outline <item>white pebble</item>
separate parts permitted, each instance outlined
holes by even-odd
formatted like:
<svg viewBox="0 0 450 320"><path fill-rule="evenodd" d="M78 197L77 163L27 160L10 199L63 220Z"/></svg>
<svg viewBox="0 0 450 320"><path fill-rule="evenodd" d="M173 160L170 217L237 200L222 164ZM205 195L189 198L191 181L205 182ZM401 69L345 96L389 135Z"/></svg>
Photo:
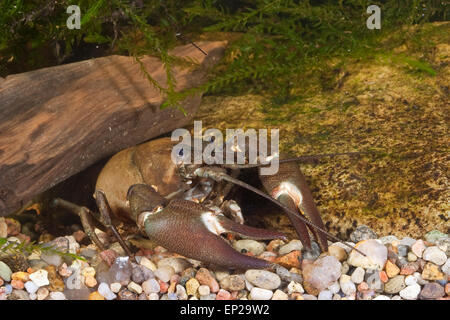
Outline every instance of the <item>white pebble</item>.
<svg viewBox="0 0 450 320"><path fill-rule="evenodd" d="M160 289L160 285L156 279L152 278L152 279L147 280L142 283L142 288L146 294L157 293L159 293Z"/></svg>
<svg viewBox="0 0 450 320"><path fill-rule="evenodd" d="M156 293L150 293L148 296L148 300L159 300L159 295Z"/></svg>
<svg viewBox="0 0 450 320"><path fill-rule="evenodd" d="M24 286L27 292L31 294L34 293L36 293L39 288L33 281L28 281L26 282L25 282Z"/></svg>
<svg viewBox="0 0 450 320"><path fill-rule="evenodd" d="M340 286L338 281L336 281L332 283L328 288L328 290L332 292L334 294L338 293L340 289Z"/></svg>
<svg viewBox="0 0 450 320"><path fill-rule="evenodd" d="M448 259L447 259L445 263L441 268L444 273L448 276L450 276L450 258Z"/></svg>
<svg viewBox="0 0 450 320"><path fill-rule="evenodd" d="M98 291L100 295L101 295L107 300L112 300L116 298L117 296L114 294L106 283L102 282L98 287Z"/></svg>
<svg viewBox="0 0 450 320"><path fill-rule="evenodd" d="M37 271L31 274L30 274L29 278L33 281L36 286L40 287L44 286L49 285L48 274L49 273L45 270L41 269Z"/></svg>
<svg viewBox="0 0 450 320"><path fill-rule="evenodd" d="M436 246L431 246L433 247L428 247L423 253L423 259L427 261L429 261L435 264L440 266L444 264L446 262L447 258L446 254Z"/></svg>
<svg viewBox="0 0 450 320"><path fill-rule="evenodd" d="M359 284L364 281L365 271L363 268L359 267L357 267L353 272L351 276L351 281L354 283Z"/></svg>
<svg viewBox="0 0 450 320"><path fill-rule="evenodd" d="M164 282L168 282L173 274L175 273L174 268L170 266L167 265L159 267L156 271L155 269L154 275L159 279Z"/></svg>
<svg viewBox="0 0 450 320"><path fill-rule="evenodd" d="M272 300L288 300L288 295L284 292L280 290L277 289L274 293L272 297Z"/></svg>
<svg viewBox="0 0 450 320"><path fill-rule="evenodd" d="M205 285L201 285L200 287L199 285L198 292L200 296L206 296L210 294L210 290L209 286Z"/></svg>
<svg viewBox="0 0 450 320"><path fill-rule="evenodd" d="M404 281L407 287L408 286L413 285L417 283L417 282L416 278L412 275L408 275L405 279Z"/></svg>
<svg viewBox="0 0 450 320"><path fill-rule="evenodd" d="M354 283L351 281L351 277L347 275L341 275L339 282L342 292L348 297L355 295L356 291L356 287Z"/></svg>
<svg viewBox="0 0 450 320"><path fill-rule="evenodd" d="M251 290L250 295L251 299L254 300L269 300L272 298L273 294L274 293L270 290L255 287Z"/></svg>
<svg viewBox="0 0 450 320"><path fill-rule="evenodd" d="M140 294L141 294L143 290L141 286L136 283L132 281L128 284L127 288L131 291L139 295Z"/></svg>
<svg viewBox="0 0 450 320"><path fill-rule="evenodd" d="M110 284L110 288L113 293L118 293L120 291L121 287L122 287L120 283L116 282Z"/></svg>
<svg viewBox="0 0 450 320"><path fill-rule="evenodd" d="M372 300L391 300L388 296L382 295L380 295L376 297Z"/></svg>
<svg viewBox="0 0 450 320"><path fill-rule="evenodd" d="M333 293L331 291L327 290L324 290L320 292L318 296L318 300L332 300Z"/></svg>
<svg viewBox="0 0 450 320"><path fill-rule="evenodd" d="M300 240L295 239L286 244L279 248L279 255L284 255L289 253L295 250L299 250L300 252L303 248L303 245Z"/></svg>
<svg viewBox="0 0 450 320"><path fill-rule="evenodd" d="M399 292L400 297L407 300L416 300L421 290L421 288L418 284L414 284L409 286L408 286Z"/></svg>

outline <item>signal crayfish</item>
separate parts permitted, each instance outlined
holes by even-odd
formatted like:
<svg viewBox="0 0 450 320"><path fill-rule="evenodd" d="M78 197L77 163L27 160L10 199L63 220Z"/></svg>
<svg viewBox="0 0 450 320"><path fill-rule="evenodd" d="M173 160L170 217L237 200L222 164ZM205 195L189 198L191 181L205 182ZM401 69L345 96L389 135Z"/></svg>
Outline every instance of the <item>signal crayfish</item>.
<svg viewBox="0 0 450 320"><path fill-rule="evenodd" d="M311 250L311 241L307 226L323 252L328 250L327 237L339 240L324 230L325 228L305 179L296 162L306 157L279 160L278 174L270 175L261 175L261 170L266 164L227 165L214 163L210 164L187 164L183 161L183 147L174 153L175 142L167 137L154 140L123 150L112 157L106 164L98 176L94 196L101 215L61 199L54 199L54 205L66 208L77 213L87 234L98 247L103 250L104 246L95 233L94 226L105 226L112 231L128 255L133 256L131 251L111 220L117 218L124 222L131 222L138 226L140 232L153 242L171 251L192 259L222 267L246 269L251 268L274 268L274 263L241 253L232 248L222 236L224 234L233 234L243 238L259 240L287 239L281 232L252 227L245 225L241 210L236 201L227 198L233 186L243 187L273 202L283 209L288 216L306 250ZM266 193L238 179L240 171L249 167L258 167L258 174Z"/></svg>

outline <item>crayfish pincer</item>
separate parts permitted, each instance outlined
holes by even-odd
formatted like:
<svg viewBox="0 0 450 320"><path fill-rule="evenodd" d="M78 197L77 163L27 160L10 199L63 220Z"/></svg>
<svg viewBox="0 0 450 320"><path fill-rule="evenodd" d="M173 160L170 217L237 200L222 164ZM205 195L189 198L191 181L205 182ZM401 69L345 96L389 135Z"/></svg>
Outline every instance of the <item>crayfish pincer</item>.
<svg viewBox="0 0 450 320"><path fill-rule="evenodd" d="M175 143L169 138L160 138L124 150L113 156L105 165L98 177L94 194L100 214L96 214L84 207L79 207L61 199L55 199L56 204L72 210L79 214L84 228L93 241L101 250L105 247L95 234L94 227L103 225L111 230L129 255L133 254L115 227L114 219L132 223L138 226L140 232L154 242L169 250L193 259L225 267L240 268L267 268L275 266L270 262L243 254L233 249L221 235L226 233L257 240L286 239L280 232L246 226L240 208L234 200L227 198L233 185L246 188L277 204L288 216L306 249L312 249L307 226L323 251L327 251L327 237L339 240L325 231L323 223L303 175L295 162L280 160L278 173L271 176L258 174L266 193L238 179L240 170L244 170L247 166L216 164L185 164L181 161L173 161L172 153Z"/></svg>

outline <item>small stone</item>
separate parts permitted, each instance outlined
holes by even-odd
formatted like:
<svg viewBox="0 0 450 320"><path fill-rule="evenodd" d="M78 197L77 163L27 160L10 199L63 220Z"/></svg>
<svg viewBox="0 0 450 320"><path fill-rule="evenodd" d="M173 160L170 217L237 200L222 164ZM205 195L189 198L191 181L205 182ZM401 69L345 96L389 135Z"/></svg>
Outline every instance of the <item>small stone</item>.
<svg viewBox="0 0 450 320"><path fill-rule="evenodd" d="M26 272L19 271L11 274L11 279L14 280L18 280L24 282L30 281L29 280L29 274Z"/></svg>
<svg viewBox="0 0 450 320"><path fill-rule="evenodd" d="M200 287L198 289L199 295L202 296L206 296L210 294L210 287L207 285L200 285Z"/></svg>
<svg viewBox="0 0 450 320"><path fill-rule="evenodd" d="M108 284L103 282L99 284L97 293L103 298L107 300L112 300L116 298L117 296L111 290ZM102 300L104 299L99 299Z"/></svg>
<svg viewBox="0 0 450 320"><path fill-rule="evenodd" d="M335 281L334 283L330 285L327 289L334 294L338 293L340 290L340 286L338 281Z"/></svg>
<svg viewBox="0 0 450 320"><path fill-rule="evenodd" d="M159 300L159 295L156 293L152 293L148 295L148 300Z"/></svg>
<svg viewBox="0 0 450 320"><path fill-rule="evenodd" d="M32 293L36 293L39 288L36 284L33 283L35 282L29 281L28 281L24 283L24 286L27 292L31 294Z"/></svg>
<svg viewBox="0 0 450 320"><path fill-rule="evenodd" d="M332 292L328 290L323 290L325 291L321 291L318 296L318 300L332 300L333 293Z"/></svg>
<svg viewBox="0 0 450 320"><path fill-rule="evenodd" d="M403 275L411 275L419 269L419 264L416 262L410 262L402 266L401 271L400 269L400 274Z"/></svg>
<svg viewBox="0 0 450 320"><path fill-rule="evenodd" d="M448 238L448 235L437 230L432 230L434 231L431 231L426 234L425 235L425 240L432 243L436 243L439 240L443 238Z"/></svg>
<svg viewBox="0 0 450 320"><path fill-rule="evenodd" d="M445 292L444 287L443 287L437 283L427 283L422 289L420 293L420 299L428 300L432 300L440 298L444 296Z"/></svg>
<svg viewBox="0 0 450 320"><path fill-rule="evenodd" d="M263 270L249 269L251 270L247 270L245 274L245 278L255 286L260 288L272 290L276 289L280 286L281 282L281 281L280 277L276 274L269 271Z"/></svg>
<svg viewBox="0 0 450 320"><path fill-rule="evenodd" d="M400 273L400 268L399 268L394 264L390 261L388 260L386 263L385 267L386 273L389 278L393 278L394 277Z"/></svg>
<svg viewBox="0 0 450 320"><path fill-rule="evenodd" d="M14 289L8 298L10 300L30 300L29 295L25 290L18 290L16 289L15 291Z"/></svg>
<svg viewBox="0 0 450 320"><path fill-rule="evenodd" d="M22 281L18 280L11 280L11 286L15 289L20 290L24 289L24 283Z"/></svg>
<svg viewBox="0 0 450 320"><path fill-rule="evenodd" d="M273 294L274 293L270 290L265 289L256 287L255 287L251 290L250 295L251 299L254 300L269 300L272 298Z"/></svg>
<svg viewBox="0 0 450 320"><path fill-rule="evenodd" d="M160 293L164 293L163 294L168 292L169 285L167 283L160 280L158 280L158 281L160 288Z"/></svg>
<svg viewBox="0 0 450 320"><path fill-rule="evenodd" d="M403 257L405 257L407 255L408 251L408 247L404 245L399 245L397 248L398 252L398 256Z"/></svg>
<svg viewBox="0 0 450 320"><path fill-rule="evenodd" d="M119 300L137 300L137 294L127 289L121 289L123 290L119 291L118 296L117 294Z"/></svg>
<svg viewBox="0 0 450 320"><path fill-rule="evenodd" d="M354 283L351 281L351 277L347 275L341 275L339 282L342 292L347 296L351 296L355 295L356 291L356 287Z"/></svg>
<svg viewBox="0 0 450 320"><path fill-rule="evenodd" d="M350 235L350 239L351 241L356 243L365 240L372 239L376 239L378 238L377 234L368 227L369 226L363 225L359 225Z"/></svg>
<svg viewBox="0 0 450 320"><path fill-rule="evenodd" d="M220 285L223 289L231 291L237 291L245 289L245 281L241 276L235 275L230 275L220 280Z"/></svg>
<svg viewBox="0 0 450 320"><path fill-rule="evenodd" d="M147 280L142 283L142 287L143 291L147 294L155 293L159 293L161 289L160 283L155 279L152 278L152 279Z"/></svg>
<svg viewBox="0 0 450 320"><path fill-rule="evenodd" d="M220 288L219 285L216 280L209 271L208 269L204 268L200 268L197 272L196 276L195 277L199 282L201 285L205 285L209 286L210 290L214 293L218 292Z"/></svg>
<svg viewBox="0 0 450 320"><path fill-rule="evenodd" d="M54 266L58 267L63 261L61 256L57 254L52 254L42 253L41 255L41 259L45 261L47 263Z"/></svg>
<svg viewBox="0 0 450 320"><path fill-rule="evenodd" d="M243 239L241 240L235 241L233 245L236 250L242 253L245 253L250 252L257 256L264 252L265 248L265 246L263 243L255 241L256 240L247 239Z"/></svg>
<svg viewBox="0 0 450 320"><path fill-rule="evenodd" d="M318 259L311 264L307 265L303 268L303 274L304 280L313 286L320 291L324 290L341 276L341 270L342 264L333 256L325 256Z"/></svg>
<svg viewBox="0 0 450 320"><path fill-rule="evenodd" d="M408 252L407 256L407 260L410 262L412 262L417 261L418 257L413 253L412 252Z"/></svg>
<svg viewBox="0 0 450 320"><path fill-rule="evenodd" d="M427 262L425 266L422 273L422 278L426 280L443 280L445 277L443 273L439 271L439 267L434 264L430 262Z"/></svg>
<svg viewBox="0 0 450 320"><path fill-rule="evenodd" d="M0 217L0 238L7 238L8 236L7 228L8 228L6 221L4 217Z"/></svg>
<svg viewBox="0 0 450 320"><path fill-rule="evenodd" d="M157 268L155 264L151 261L145 257L142 257L139 263L141 265L154 272L158 269Z"/></svg>
<svg viewBox="0 0 450 320"><path fill-rule="evenodd" d="M191 267L191 263L185 259L181 258L177 258L171 257L170 258L166 258L159 260L157 264L158 268L160 268L164 266L170 266L173 268L175 273L180 273L184 270L190 267Z"/></svg>
<svg viewBox="0 0 450 320"><path fill-rule="evenodd" d="M330 255L335 257L341 262L345 261L347 258L347 253L345 249L340 246L336 245L331 245L328 250L328 251Z"/></svg>
<svg viewBox="0 0 450 320"><path fill-rule="evenodd" d="M450 295L450 283L447 283L445 286L445 293L446 295Z"/></svg>
<svg viewBox="0 0 450 320"><path fill-rule="evenodd" d="M166 265L167 266L158 267L158 268L154 273L154 274L156 277L157 278L164 282L168 282L173 274L175 273L173 267Z"/></svg>
<svg viewBox="0 0 450 320"><path fill-rule="evenodd" d="M417 240L411 247L412 252L419 258L422 258L422 255L424 251L426 248L425 244L423 240Z"/></svg>
<svg viewBox="0 0 450 320"><path fill-rule="evenodd" d="M207 295L202 295L200 296L200 300L215 300L216 298L216 294L212 293L211 293Z"/></svg>
<svg viewBox="0 0 450 320"><path fill-rule="evenodd" d="M8 282L12 280L11 279L12 272L8 265L1 261L0 262L0 278L4 279L3 280Z"/></svg>
<svg viewBox="0 0 450 320"><path fill-rule="evenodd" d="M408 247L411 247L416 241L416 240L410 237L405 237L400 241L400 245Z"/></svg>
<svg viewBox="0 0 450 320"><path fill-rule="evenodd" d="M282 281L288 282L292 281L299 282L299 283L303 282L303 279L301 275L301 271L295 268L291 268L292 271L290 271L283 267L283 266L278 265L275 267L275 271Z"/></svg>
<svg viewBox="0 0 450 320"><path fill-rule="evenodd" d="M99 291L95 291L89 294L89 300L105 300L105 297L98 292Z"/></svg>
<svg viewBox="0 0 450 320"><path fill-rule="evenodd" d="M366 270L365 282L368 284L369 288L375 291L376 292L383 292L384 288L384 284L381 279L380 277L380 273L378 270L374 269L368 269L370 270Z"/></svg>
<svg viewBox="0 0 450 320"><path fill-rule="evenodd" d="M313 241L311 241L311 250L304 250L304 256L303 254L304 259L312 260L316 260L320 255L321 254L321 250L317 242Z"/></svg>
<svg viewBox="0 0 450 320"><path fill-rule="evenodd" d="M87 287L92 288L96 286L97 285L97 281L94 276L89 275L84 278L84 282Z"/></svg>
<svg viewBox="0 0 450 320"><path fill-rule="evenodd" d="M118 256L117 252L111 249L107 249L99 253L99 256L110 266L112 266L115 261L118 257Z"/></svg>
<svg viewBox="0 0 450 320"><path fill-rule="evenodd" d="M284 292L280 290L277 289L273 294L272 299L273 300L288 300L288 295Z"/></svg>
<svg viewBox="0 0 450 320"><path fill-rule="evenodd" d="M140 294L141 294L143 290L141 286L136 283L132 281L128 284L127 288L131 291L139 295Z"/></svg>
<svg viewBox="0 0 450 320"><path fill-rule="evenodd" d="M389 244L395 241L398 241L398 238L397 237L393 235L388 235L390 236L386 236L382 237L379 239L383 245Z"/></svg>
<svg viewBox="0 0 450 320"><path fill-rule="evenodd" d="M442 271L448 276L450 276L450 258L448 258L446 262L441 268Z"/></svg>
<svg viewBox="0 0 450 320"><path fill-rule="evenodd" d="M65 293L59 292L51 292L50 295L50 299L53 300L66 300L66 298L64 294Z"/></svg>
<svg viewBox="0 0 450 320"><path fill-rule="evenodd" d="M200 285L200 284L197 279L193 278L192 278L188 280L185 285L186 285L186 290L188 295L195 295ZM245 282L244 280L244 284L245 286Z"/></svg>
<svg viewBox="0 0 450 320"><path fill-rule="evenodd" d="M49 285L48 274L49 273L45 270L41 269L33 273L29 276L32 281L39 287L47 285Z"/></svg>
<svg viewBox="0 0 450 320"><path fill-rule="evenodd" d="M386 262L387 258L387 248L383 245L377 240L366 240L359 242L355 245L356 248L365 253L367 257L364 256L355 250L351 251L349 257L347 261L350 265L357 267L361 267L365 269L375 269L382 270Z"/></svg>
<svg viewBox="0 0 450 320"><path fill-rule="evenodd" d="M406 287L404 280L405 277L402 275L398 275L391 279L385 284L384 291L389 294L394 294L398 293Z"/></svg>
<svg viewBox="0 0 450 320"><path fill-rule="evenodd" d="M183 286L179 285L176 286L176 291L177 299L180 300L187 300L188 298L188 296L186 290ZM223 300L227 300L229 299L225 299ZM219 292L220 294L220 291Z"/></svg>
<svg viewBox="0 0 450 320"><path fill-rule="evenodd" d="M66 282L66 285L67 289L82 289L83 287L83 278L81 274L81 270L80 269L76 269L71 276L68 277L65 282Z"/></svg>
<svg viewBox="0 0 450 320"><path fill-rule="evenodd" d="M231 296L230 292L227 291L223 289L220 289L216 296L216 300L231 300Z"/></svg>
<svg viewBox="0 0 450 320"><path fill-rule="evenodd" d="M295 250L285 255L277 257L274 262L286 268L290 268L294 267L296 268L300 268L301 264L300 263L301 255L301 251Z"/></svg>
<svg viewBox="0 0 450 320"><path fill-rule="evenodd" d="M430 282L428 281L423 279L422 274L418 272L416 272L412 275L415 278L416 282L420 285L424 285Z"/></svg>
<svg viewBox="0 0 450 320"><path fill-rule="evenodd" d="M361 282L357 287L357 291L362 292L369 290L373 290L371 289L370 289L368 284L365 282Z"/></svg>
<svg viewBox="0 0 450 320"><path fill-rule="evenodd" d="M386 272L384 271L380 271L379 274L380 278L383 283L387 283L389 280L389 278Z"/></svg>
<svg viewBox="0 0 450 320"><path fill-rule="evenodd" d="M279 239L275 239L270 241L266 248L267 251L276 252L278 251L280 247L284 245L286 243L283 240Z"/></svg>
<svg viewBox="0 0 450 320"><path fill-rule="evenodd" d="M218 282L222 281L222 280L230 275L230 272L223 270L218 271L218 270L214 272L214 273ZM195 275L196 274L192 275L195 276Z"/></svg>
<svg viewBox="0 0 450 320"><path fill-rule="evenodd" d="M47 298L49 294L49 290L45 287L42 287L38 289L36 293L37 295L37 300L43 300Z"/></svg>
<svg viewBox="0 0 450 320"><path fill-rule="evenodd" d="M417 283L417 282L416 278L412 275L408 275L407 277L406 275L404 282L405 280L405 285L407 286L412 285Z"/></svg>
<svg viewBox="0 0 450 320"><path fill-rule="evenodd" d="M89 276L95 276L96 272L94 268L92 267L87 267L82 270L81 274L86 277Z"/></svg>
<svg viewBox="0 0 450 320"><path fill-rule="evenodd" d="M299 300L317 300L317 297L313 295L308 294L304 294L303 296L302 294L302 299L296 299Z"/></svg>
<svg viewBox="0 0 450 320"><path fill-rule="evenodd" d="M122 286L120 283L115 282L110 284L110 288L113 293L118 293L120 290Z"/></svg>
<svg viewBox="0 0 450 320"><path fill-rule="evenodd" d="M279 248L279 255L284 255L289 253L292 251L296 250L300 251L303 249L303 245L300 240L294 239L296 240L292 240L288 243Z"/></svg>
<svg viewBox="0 0 450 320"><path fill-rule="evenodd" d="M70 276L73 272L72 269L69 269L66 263L64 263L60 265L58 269L58 273L63 277L65 278Z"/></svg>
<svg viewBox="0 0 450 320"><path fill-rule="evenodd" d="M400 291L399 293L400 297L406 300L416 300L421 290L421 288L418 284L415 284L408 286Z"/></svg>
<svg viewBox="0 0 450 320"><path fill-rule="evenodd" d="M448 238L442 238L436 241L436 246L441 250L446 253L446 256L449 257L450 255L450 237L446 237Z"/></svg>
<svg viewBox="0 0 450 320"><path fill-rule="evenodd" d="M139 285L150 278L154 278L154 273L149 269L141 265L138 265L134 263L132 263L132 271L131 280Z"/></svg>
<svg viewBox="0 0 450 320"><path fill-rule="evenodd" d="M353 272L351 276L351 281L354 283L358 284L364 281L365 272L363 268L359 267L357 267Z"/></svg>
<svg viewBox="0 0 450 320"><path fill-rule="evenodd" d="M447 258L446 254L436 246L431 246L433 247L428 247L423 253L423 258L424 260L429 261L439 266L444 264L446 262Z"/></svg>
<svg viewBox="0 0 450 320"><path fill-rule="evenodd" d="M289 294L295 293L296 292L300 293L304 293L305 291L302 285L299 283L292 281L288 284L287 289Z"/></svg>

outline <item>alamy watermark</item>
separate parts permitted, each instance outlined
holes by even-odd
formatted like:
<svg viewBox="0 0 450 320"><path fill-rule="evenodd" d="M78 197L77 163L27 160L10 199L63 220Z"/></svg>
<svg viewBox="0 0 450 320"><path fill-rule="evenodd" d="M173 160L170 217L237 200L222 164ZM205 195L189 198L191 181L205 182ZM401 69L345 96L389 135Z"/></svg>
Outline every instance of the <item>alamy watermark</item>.
<svg viewBox="0 0 450 320"><path fill-rule="evenodd" d="M171 157L173 162L177 164L205 164L209 165L218 164L236 165L251 164L267 164L261 168L261 175L272 175L277 173L279 168L279 129L270 129L270 154L268 154L268 129L249 129L245 131L242 129L226 129L226 138L225 142L222 132L217 129L208 129L202 134L202 121L194 121L194 135L193 140L190 132L186 129L177 129L173 131L171 137L172 141L180 141L172 150Z"/></svg>
<svg viewBox="0 0 450 320"><path fill-rule="evenodd" d="M377 5L371 5L367 7L367 11L365 11L369 14L371 14L366 21L366 24L367 28L372 30L375 29L381 29L381 10L379 6Z"/></svg>

